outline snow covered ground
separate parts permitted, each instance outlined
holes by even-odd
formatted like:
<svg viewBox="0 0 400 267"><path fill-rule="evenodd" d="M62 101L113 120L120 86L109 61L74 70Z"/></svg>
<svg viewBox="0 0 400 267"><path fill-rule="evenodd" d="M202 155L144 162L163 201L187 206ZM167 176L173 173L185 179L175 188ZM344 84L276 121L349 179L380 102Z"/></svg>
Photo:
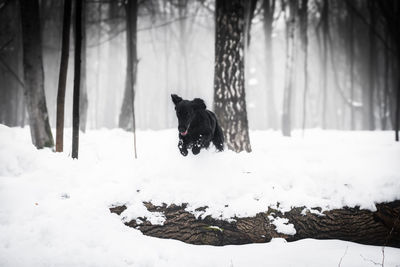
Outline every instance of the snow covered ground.
<svg viewBox="0 0 400 267"><path fill-rule="evenodd" d="M189 203L188 211L203 206L209 206L204 215L228 219L234 216L250 216L280 202L279 207L284 210L293 206L322 207L327 209L358 205L363 208L374 209L374 203L400 199L400 145L393 142L392 132L347 132L312 130L306 131L305 138L301 138L301 132L295 132L292 138L282 138L279 132L265 131L251 132L252 153L215 152L213 148L208 151L202 151L199 156L182 157L177 148L177 130L143 131L138 134L138 160L133 160L132 134L119 130L107 130L91 131L80 136L79 160L69 159L71 130L65 130L65 153L54 153L48 149L38 151L31 145L29 129L10 128L0 125L0 266L338 266L341 259L341 266L374 266L382 261L382 248L334 240L320 241L310 239L287 243L281 239L274 239L271 243L221 247L195 246L172 240L164 240L144 236L138 231L123 225L119 216L110 213L108 209L113 203L127 204L128 208L122 215L128 219L143 216L149 217L155 223L162 223L164 218L146 210L142 202L176 204ZM385 266L400 266L400 249L385 248Z"/></svg>

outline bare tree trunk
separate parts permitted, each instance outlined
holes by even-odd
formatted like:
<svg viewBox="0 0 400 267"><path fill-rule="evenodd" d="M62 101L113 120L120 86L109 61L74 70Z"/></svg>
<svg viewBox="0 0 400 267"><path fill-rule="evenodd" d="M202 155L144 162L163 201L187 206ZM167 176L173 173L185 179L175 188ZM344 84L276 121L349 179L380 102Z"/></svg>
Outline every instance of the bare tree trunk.
<svg viewBox="0 0 400 267"><path fill-rule="evenodd" d="M127 36L126 34L127 45L127 65L126 84L123 102L120 115L119 126L122 128L127 130L131 128L133 132L134 138L134 150L135 158L137 158L136 147L136 132L135 111L135 107L134 103L135 99L135 87L137 75L137 66L138 62L137 55L137 13L138 5L137 0L128 0L126 6Z"/></svg>
<svg viewBox="0 0 400 267"><path fill-rule="evenodd" d="M215 50L214 94L214 109L223 130L228 149L238 152L243 151L251 152L246 105L244 64L245 24L244 19L245 13L243 0L216 0L216 27Z"/></svg>
<svg viewBox="0 0 400 267"><path fill-rule="evenodd" d="M329 4L328 0L324 0L323 3L321 18L323 27L323 40L322 71L323 71L322 76L323 103L322 106L322 128L325 129L327 128L327 115L328 105L327 107L328 81L327 69L328 61L328 45L327 36L329 28Z"/></svg>
<svg viewBox="0 0 400 267"><path fill-rule="evenodd" d="M375 14L375 4L374 0L368 0L368 6L370 14L370 18L369 41L369 86L368 91L369 95L368 100L367 106L368 105L369 130L375 130L374 102L375 82L375 77L376 73L375 70L376 58L375 54L376 50L375 35L375 19L376 21Z"/></svg>
<svg viewBox="0 0 400 267"><path fill-rule="evenodd" d="M112 89L115 85L115 79L117 79L115 68L118 64L118 58L115 54L115 50L119 48L120 42L114 38L109 41L108 46L108 53L107 60L109 63L107 66L107 73L108 71L107 80L107 88ZM110 108L105 115L104 125L108 128L115 128L118 116L118 110L115 109L116 97L115 91L110 91L107 96L105 100L106 106ZM115 20L119 15L119 2L115 1L110 1L109 12L108 18L109 16L110 20L108 22L109 29L109 33L110 37L118 30L118 24ZM102 31L99 29L99 33ZM97 114L100 111L96 111Z"/></svg>
<svg viewBox="0 0 400 267"><path fill-rule="evenodd" d="M8 1L6 5L3 5L0 16L0 70L0 123L4 124L11 127L15 127L21 125L22 112L24 108L23 100L24 88L23 90L24 84L20 77L23 77L22 72L22 57L21 34L19 4L17 1Z"/></svg>
<svg viewBox="0 0 400 267"><path fill-rule="evenodd" d="M80 113L80 97L81 75L81 55L82 49L82 10L83 0L76 0L75 5L75 44L74 67L74 79L73 102L73 123L72 146L72 158L76 159L78 158L79 144L79 135Z"/></svg>
<svg viewBox="0 0 400 267"><path fill-rule="evenodd" d="M167 218L163 225L153 225L145 218L135 218L126 225L140 230L145 235L162 238L175 239L192 244L200 244L221 246L226 245L269 242L273 238L283 238L290 242L305 238L324 239L339 239L371 245L389 246L400 247L400 224L399 220L400 210L400 200L388 203L376 204L376 211L365 210L358 208L345 208L326 211L319 213L311 212L303 207L296 207L287 212L283 213L270 207L264 212L259 213L252 217L238 218L231 222L215 219L210 216L196 218L193 214L185 210L186 205L155 206L150 203L144 203L149 212L159 212ZM276 217L287 219L289 224L293 224L294 231L293 235L280 233L273 223ZM127 206L117 206L109 209L112 213L121 214ZM205 210L207 207L199 207L198 211Z"/></svg>
<svg viewBox="0 0 400 267"><path fill-rule="evenodd" d="M398 60L398 81L397 88L396 107L395 126L395 141L399 142L400 115L400 51L398 51L398 56L397 54ZM400 36L398 36L398 44L399 46L400 44Z"/></svg>
<svg viewBox="0 0 400 267"><path fill-rule="evenodd" d="M179 72L178 75L179 79L178 82L180 89L184 91L186 96L188 96L190 92L189 84L188 67L188 43L187 45L188 40L187 36L189 32L187 30L187 26L188 4L188 0L178 0L178 5L179 27L179 44L181 57L180 55L179 60L178 68Z"/></svg>
<svg viewBox="0 0 400 267"><path fill-rule="evenodd" d="M39 14L39 5L38 0L32 0L28 1L20 1L21 13L21 19L23 43L24 86L24 92L28 111L31 134L33 144L38 148L49 147L53 147L54 143L50 127L45 95L44 88L44 77L42 55L42 48L40 27Z"/></svg>
<svg viewBox="0 0 400 267"><path fill-rule="evenodd" d="M88 104L87 85L86 81L87 63L86 57L87 53L86 51L87 47L86 20L87 15L86 6L85 0L76 0L78 1L82 1L82 16L81 20L82 20L81 24L82 24L81 28L82 32L81 58L81 66L80 98L79 107L80 117L80 121L79 125L82 132L86 132L87 118Z"/></svg>
<svg viewBox="0 0 400 267"><path fill-rule="evenodd" d="M297 3L293 1L288 1L287 6L283 8L287 9L289 14L286 20L286 56L285 79L285 83L283 101L282 124L282 134L285 136L291 136L291 130L292 110L293 98L292 94L293 90L294 64L295 50L295 37L294 39L295 31L296 15L297 9L296 5Z"/></svg>
<svg viewBox="0 0 400 267"><path fill-rule="evenodd" d="M389 104L389 68L390 64L389 49L386 45L384 48L384 77L383 75L384 83L383 104L383 114L381 123L382 125L382 130L386 130L388 127L388 121L389 113L388 115L389 108L388 110ZM389 32L387 28L385 31L385 38L387 43L391 43L389 41Z"/></svg>
<svg viewBox="0 0 400 267"><path fill-rule="evenodd" d="M93 110L93 122L92 127L97 128L105 126L105 122L109 114L105 114L99 118L100 104L101 77L101 73L102 51L102 46L98 45L96 48L95 73L95 85L91 91L95 90L94 98L91 104L95 107ZM96 8L96 16L99 21L96 26L96 35L95 33L96 42L100 43L101 41L103 24L102 11L102 2L98 2ZM110 105L106 105L107 109L107 113L112 113L111 102ZM114 94L108 94L106 99L110 98L110 100L113 98ZM107 76L111 76L112 68L114 68L114 64L110 69L110 72L107 73ZM112 13L110 12L108 19L112 21ZM111 10L111 7L114 5L111 1L109 9ZM111 46L111 39L108 43L109 46ZM112 26L113 22L110 23L110 29ZM108 61L108 64L111 65L110 61ZM114 86L110 85L112 86L108 88L112 88ZM111 29L108 30L111 32Z"/></svg>
<svg viewBox="0 0 400 267"><path fill-rule="evenodd" d="M266 70L265 72L266 76L266 83L267 97L266 101L267 111L267 127L274 129L278 128L277 121L278 115L276 109L275 101L274 96L274 83L273 52L272 35L275 7L275 0L263 0L264 19L263 24L264 29L265 41Z"/></svg>
<svg viewBox="0 0 400 267"><path fill-rule="evenodd" d="M303 134L304 136L304 131L306 127L307 103L308 79L308 25L308 0L302 0L301 7L301 16L302 40L304 52L304 82L303 103L303 122L302 124Z"/></svg>
<svg viewBox="0 0 400 267"><path fill-rule="evenodd" d="M61 27L62 29L63 1L45 0L39 0L39 13L41 22L41 26L43 65L45 75L44 76L44 86L50 122L51 125L56 125L57 109L56 111L57 103L57 95L58 79L60 64L60 57L62 34Z"/></svg>
<svg viewBox="0 0 400 267"><path fill-rule="evenodd" d="M391 1L377 1L376 3L382 13L382 17L386 23L386 30L388 30L390 34L390 38L393 44L393 47L397 47L396 53L397 61L397 76L395 75L396 71L394 65L392 67L392 77L394 77L394 84L393 88L397 86L397 93L394 93L396 89L393 89L393 95L397 94L396 95L396 103L392 103L396 106L394 122L391 124L394 126L395 134L395 141L399 141L400 112L400 53L399 49L400 45L400 32L398 27L400 20L398 15L400 11L400 6L399 2L395 0ZM397 79L397 85L395 84Z"/></svg>
<svg viewBox="0 0 400 267"><path fill-rule="evenodd" d="M71 12L72 0L65 0L64 3L63 28L62 37L62 46L60 67L59 80L58 84L57 105L56 135L56 152L63 152L63 142L64 124L65 96L67 76L68 65L69 53L70 31L71 17Z"/></svg>
<svg viewBox="0 0 400 267"><path fill-rule="evenodd" d="M355 58L354 47L354 16L353 11L349 11L349 42L349 65L350 71L349 69L350 75L350 99L352 103L350 107L350 126L351 130L355 130L355 120L354 95L354 62Z"/></svg>

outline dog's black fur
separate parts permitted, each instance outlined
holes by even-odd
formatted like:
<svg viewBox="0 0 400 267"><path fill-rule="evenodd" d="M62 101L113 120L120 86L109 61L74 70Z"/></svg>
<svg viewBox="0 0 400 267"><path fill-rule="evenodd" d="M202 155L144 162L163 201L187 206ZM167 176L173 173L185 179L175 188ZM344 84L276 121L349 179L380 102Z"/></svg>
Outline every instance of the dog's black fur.
<svg viewBox="0 0 400 267"><path fill-rule="evenodd" d="M176 94L172 94L171 97L174 104L179 124L178 123L179 139L178 147L182 156L187 156L188 152L188 149L192 149L192 153L196 155L200 152L201 148L208 148L211 141L218 151L223 151L223 147L224 139L222 130L218 123L217 119L214 113L206 109L206 105L202 99L196 98L191 101L187 100L184 100Z"/></svg>

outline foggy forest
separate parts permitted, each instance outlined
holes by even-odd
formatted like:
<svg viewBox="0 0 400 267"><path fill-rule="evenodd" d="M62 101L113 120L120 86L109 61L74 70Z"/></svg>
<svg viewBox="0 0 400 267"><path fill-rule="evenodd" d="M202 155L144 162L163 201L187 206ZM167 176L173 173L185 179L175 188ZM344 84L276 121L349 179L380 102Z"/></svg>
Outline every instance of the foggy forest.
<svg viewBox="0 0 400 267"><path fill-rule="evenodd" d="M397 266L400 261L400 149L399 144L400 112L400 0L0 0L0 204L0 242L1 266L190 266L265 266L258 253L263 249L280 256L271 260L271 266L342 266L366 266L372 263L383 266ZM196 141L189 141L195 118L183 128L180 102L193 104L194 115L202 107L210 116L214 139L220 126L221 139L209 141L201 133ZM210 247L188 247L186 243L217 246L250 244L238 252L233 246L217 253ZM41 244L17 261L17 250L31 247L27 240ZM68 235L83 236L84 241L69 240L65 249L58 241ZM159 257L148 257L144 251L132 257L127 249L138 251L150 249ZM46 219L38 220L31 208L41 209ZM96 235L102 231L115 241L107 243ZM185 243L167 243L147 237L181 240ZM63 230L53 220L70 221L70 226ZM28 231L21 221L31 221L37 230ZM129 237L122 226L144 234ZM320 239L334 239L336 252ZM53 256L46 254L46 246L58 251ZM311 256L314 247L320 249L320 256ZM126 244L123 251L110 243ZM91 258L89 251L96 251L100 256ZM250 247L254 243L265 243L263 247ZM186 256L174 258L182 250ZM76 258L67 256L77 250ZM215 252L208 258L199 256ZM295 255L290 259L284 259L287 254ZM22 203L35 203L29 208Z"/></svg>
<svg viewBox="0 0 400 267"><path fill-rule="evenodd" d="M254 1L245 2L240 29L240 60L243 64L240 79L243 84L243 112L250 129L281 129L283 134L289 136L292 129L316 128L346 130L398 130L399 112L399 69L398 62L399 22L397 1L311 1ZM138 1L130 10L124 1L87 1L82 5L82 24L80 90L80 129L121 128L132 129L132 102L131 90L134 94L135 123L138 129L162 129L175 127L173 107L168 98L172 92L189 98L200 97L212 105L219 70L215 68L216 26L216 6L212 1ZM30 109L27 104L25 83L39 82L37 92L45 92L39 101L44 105L43 112L51 128L56 128L57 100L60 74L61 52L64 45L70 54L62 72L66 77L64 127L72 127L75 36L71 27L70 38L63 39L63 1L44 0L39 3L29 3L27 18L22 13L18 1L1 1L0 49L1 53L1 104L0 123L10 126L30 125ZM32 66L35 70L31 79L22 54L31 46L32 53L41 59ZM24 21L29 24L30 34L37 33L31 45L24 38ZM130 68L134 69L132 85L128 81ZM134 33L129 43L128 30ZM74 19L76 10L70 12Z"/></svg>

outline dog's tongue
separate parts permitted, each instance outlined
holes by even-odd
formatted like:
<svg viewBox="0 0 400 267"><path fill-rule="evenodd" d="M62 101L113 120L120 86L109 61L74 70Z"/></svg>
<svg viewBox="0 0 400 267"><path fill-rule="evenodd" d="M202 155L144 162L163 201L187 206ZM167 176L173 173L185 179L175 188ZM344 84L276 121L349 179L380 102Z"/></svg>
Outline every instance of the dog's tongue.
<svg viewBox="0 0 400 267"><path fill-rule="evenodd" d="M187 130L184 132L179 133L183 136L187 135L188 131Z"/></svg>

